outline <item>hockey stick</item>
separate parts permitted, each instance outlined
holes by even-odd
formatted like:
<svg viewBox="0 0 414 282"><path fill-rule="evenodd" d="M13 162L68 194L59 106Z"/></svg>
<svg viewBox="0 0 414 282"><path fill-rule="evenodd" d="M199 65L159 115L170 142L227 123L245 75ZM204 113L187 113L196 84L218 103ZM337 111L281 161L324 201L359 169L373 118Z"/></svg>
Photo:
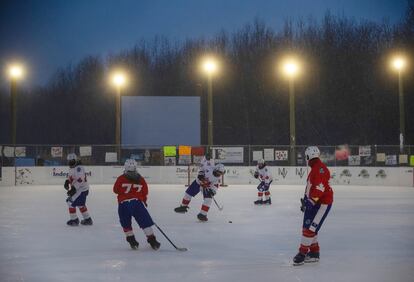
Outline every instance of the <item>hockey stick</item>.
<svg viewBox="0 0 414 282"><path fill-rule="evenodd" d="M212 198L217 207L220 211L222 211L224 207L219 205L215 198L214 197L213 195Z"/></svg>
<svg viewBox="0 0 414 282"><path fill-rule="evenodd" d="M186 248L181 247L183 248L181 248L176 246L169 238L155 222L154 224L157 228L164 236L176 250L181 251L185 251L189 250Z"/></svg>

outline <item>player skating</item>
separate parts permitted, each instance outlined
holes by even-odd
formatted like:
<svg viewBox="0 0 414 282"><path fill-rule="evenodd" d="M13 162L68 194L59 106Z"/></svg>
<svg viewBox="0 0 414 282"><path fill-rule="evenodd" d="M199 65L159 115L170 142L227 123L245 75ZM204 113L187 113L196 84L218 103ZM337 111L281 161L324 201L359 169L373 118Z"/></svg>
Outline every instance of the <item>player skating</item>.
<svg viewBox="0 0 414 282"><path fill-rule="evenodd" d="M183 213L187 212L191 198L197 195L201 191L203 195L203 203L200 212L196 217L201 221L208 221L207 214L211 205L213 196L215 195L218 189L221 177L225 173L224 164L217 164L213 166L205 162L200 168L199 172L197 177L187 189L182 200L181 206L175 208L175 212L179 213Z"/></svg>
<svg viewBox="0 0 414 282"><path fill-rule="evenodd" d="M258 199L253 203L256 205L271 204L271 200L269 188L273 180L264 160L265 159L259 159L258 162L254 175L255 178L260 180L261 181L257 188L258 192ZM263 194L265 199L264 201L263 199Z"/></svg>
<svg viewBox="0 0 414 282"><path fill-rule="evenodd" d="M329 184L330 172L324 163L319 159L320 153L319 148L312 146L305 149L305 155L311 170L307 179L307 184L304 197L301 201L302 203L301 209L304 214L303 222L302 237L299 252L293 259L294 265L300 265L304 263L320 261L319 260L320 255L317 237L319 231L331 208L333 200L333 191Z"/></svg>
<svg viewBox="0 0 414 282"><path fill-rule="evenodd" d="M160 245L155 236L152 227L154 223L146 208L147 204L146 204L148 192L148 187L145 180L137 171L137 165L136 161L132 159L128 159L125 163L124 168L124 173L116 179L113 189L114 193L117 194L118 204L118 211L120 223L125 233L127 242L129 243L132 249L137 249L139 245L134 235L132 225L132 217L134 217L136 221L147 237L147 241L151 246L155 250L159 249Z"/></svg>
<svg viewBox="0 0 414 282"><path fill-rule="evenodd" d="M83 225L92 225L93 222L88 212L86 205L86 199L88 195L89 191L89 185L87 181L87 178L84 167L81 164L81 162L74 153L70 153L67 157L69 168L68 178L65 180L64 187L67 191L67 195L69 196L66 201L68 205L69 209L70 220L67 221L67 225L74 226L79 225L79 221L78 217L76 213L76 207L78 207L81 213L83 218L80 223Z"/></svg>

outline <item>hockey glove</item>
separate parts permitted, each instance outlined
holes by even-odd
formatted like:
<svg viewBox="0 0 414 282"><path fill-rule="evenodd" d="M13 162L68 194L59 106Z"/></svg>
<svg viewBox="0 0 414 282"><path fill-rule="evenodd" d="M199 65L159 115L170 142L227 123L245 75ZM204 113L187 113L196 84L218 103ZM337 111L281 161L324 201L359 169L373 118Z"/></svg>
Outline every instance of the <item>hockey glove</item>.
<svg viewBox="0 0 414 282"><path fill-rule="evenodd" d="M69 184L70 186L70 181L67 179L66 178L64 185L65 190L67 190L68 191L70 187Z"/></svg>
<svg viewBox="0 0 414 282"><path fill-rule="evenodd" d="M199 171L198 174L197 178L201 181L203 181L205 177L205 172L203 171Z"/></svg>
<svg viewBox="0 0 414 282"><path fill-rule="evenodd" d="M301 205L300 210L303 212L305 212L306 208L305 199L303 198L300 199Z"/></svg>
<svg viewBox="0 0 414 282"><path fill-rule="evenodd" d="M258 179L257 178L259 177L259 173L257 172L254 173L254 178Z"/></svg>
<svg viewBox="0 0 414 282"><path fill-rule="evenodd" d="M69 190L68 190L67 194L69 197L73 196L76 192L76 188L72 186L73 187Z"/></svg>

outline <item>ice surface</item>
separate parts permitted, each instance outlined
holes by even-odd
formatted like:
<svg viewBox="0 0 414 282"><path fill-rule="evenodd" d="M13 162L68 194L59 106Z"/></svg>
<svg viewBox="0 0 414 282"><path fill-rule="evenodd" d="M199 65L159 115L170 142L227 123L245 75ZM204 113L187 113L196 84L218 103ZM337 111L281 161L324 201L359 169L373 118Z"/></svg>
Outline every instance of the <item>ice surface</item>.
<svg viewBox="0 0 414 282"><path fill-rule="evenodd" d="M200 223L196 218L201 202L201 194L192 200L188 214L177 214L172 210L180 203L185 187L177 185L150 185L149 208L152 217L177 246L189 248L187 252L177 252L155 228L155 232L162 245L159 251L153 251L145 241L143 233L134 222L134 231L140 246L138 251L130 250L118 221L116 198L110 185L92 185L88 201L88 207L94 221L94 226L67 227L65 223L68 219L64 188L60 186L25 186L0 188L0 281L181 281L238 281L316 281L321 282L348 281L414 281L414 187L375 187L335 186L335 200L334 205L319 235L321 250L321 261L317 264L298 266L291 266L292 257L296 254L300 238L302 214L299 210L299 199L304 191L302 186L271 186L273 204L269 206L254 206L253 202L256 198L256 190L254 185L233 185L219 189L216 199L225 208L221 212L213 204L210 210L208 223Z"/></svg>

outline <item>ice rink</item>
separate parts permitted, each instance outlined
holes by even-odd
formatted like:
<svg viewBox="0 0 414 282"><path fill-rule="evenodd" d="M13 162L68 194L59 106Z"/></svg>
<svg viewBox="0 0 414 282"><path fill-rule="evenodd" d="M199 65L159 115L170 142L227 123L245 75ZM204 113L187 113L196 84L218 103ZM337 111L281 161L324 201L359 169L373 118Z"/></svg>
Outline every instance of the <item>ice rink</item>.
<svg viewBox="0 0 414 282"><path fill-rule="evenodd" d="M215 199L225 207L221 212L213 204L210 210L208 223L202 223L195 219L201 204L201 194L192 200L188 214L177 214L172 210L180 203L185 187L181 185L150 185L149 210L154 220L167 234L177 246L189 248L187 252L176 251L160 233L154 229L162 247L157 251L152 250L146 242L142 230L134 223L135 234L140 244L139 251L131 250L118 223L117 202L110 185L92 185L87 204L94 221L94 226L67 227L68 214L63 186L34 186L0 187L0 281L160 281L192 282L197 281L308 281L329 282L336 281L393 282L414 281L414 187L382 187L334 186L335 198L332 210L320 232L321 258L319 263L292 267L292 257L296 254L300 238L302 215L299 209L299 200L305 187L293 186L271 186L273 204L269 206L254 206L253 201L257 198L255 185L232 185L220 189Z"/></svg>

